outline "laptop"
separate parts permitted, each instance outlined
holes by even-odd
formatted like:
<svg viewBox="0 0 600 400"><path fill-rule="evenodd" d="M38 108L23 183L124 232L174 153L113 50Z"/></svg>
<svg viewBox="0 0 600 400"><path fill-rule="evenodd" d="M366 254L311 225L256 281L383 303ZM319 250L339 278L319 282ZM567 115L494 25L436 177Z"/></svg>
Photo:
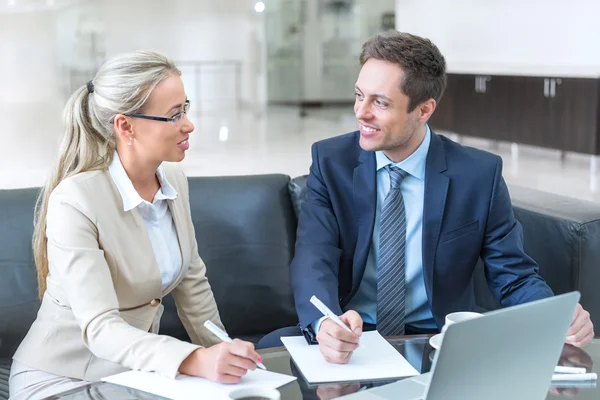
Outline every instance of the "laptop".
<svg viewBox="0 0 600 400"><path fill-rule="evenodd" d="M441 348L435 354L431 373L425 374L343 397L349 400L455 400L483 399L490 400L528 400L545 399L550 386L554 369L559 360L570 323L580 296L579 291L565 294L487 313L482 317L454 324L446 330Z"/></svg>

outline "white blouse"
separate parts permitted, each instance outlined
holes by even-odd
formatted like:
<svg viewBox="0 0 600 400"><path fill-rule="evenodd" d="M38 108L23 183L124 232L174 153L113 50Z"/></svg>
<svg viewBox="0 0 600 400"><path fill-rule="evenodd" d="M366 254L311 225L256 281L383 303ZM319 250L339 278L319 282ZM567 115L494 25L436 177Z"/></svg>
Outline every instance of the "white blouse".
<svg viewBox="0 0 600 400"><path fill-rule="evenodd" d="M152 203L142 199L135 189L124 168L116 151L113 160L109 168L109 172L122 197L124 210L126 212L139 208L143 217L160 272L163 291L176 280L182 266L182 259L176 230L167 200L174 200L177 196L177 192L168 182L161 165L157 170L157 175L160 185Z"/></svg>

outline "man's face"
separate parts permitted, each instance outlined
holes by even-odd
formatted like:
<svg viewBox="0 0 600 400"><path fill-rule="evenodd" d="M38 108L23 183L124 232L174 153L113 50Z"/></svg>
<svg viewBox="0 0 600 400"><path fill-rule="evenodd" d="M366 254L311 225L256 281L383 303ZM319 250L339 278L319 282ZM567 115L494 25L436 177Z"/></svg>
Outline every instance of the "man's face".
<svg viewBox="0 0 600 400"><path fill-rule="evenodd" d="M419 106L409 113L407 112L410 100L408 96L403 93L400 88L404 73L401 67L393 63L371 58L363 66L356 81L354 111L359 124L360 132L360 147L367 151L384 151L387 155L410 145L413 137L419 125Z"/></svg>

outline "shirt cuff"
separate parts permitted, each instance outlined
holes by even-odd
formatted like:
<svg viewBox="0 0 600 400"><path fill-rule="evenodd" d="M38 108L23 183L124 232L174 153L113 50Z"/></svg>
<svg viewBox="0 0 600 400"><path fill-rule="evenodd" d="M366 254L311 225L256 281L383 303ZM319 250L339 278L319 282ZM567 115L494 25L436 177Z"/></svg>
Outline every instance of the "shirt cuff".
<svg viewBox="0 0 600 400"><path fill-rule="evenodd" d="M312 327L314 334L315 332L315 337L317 336L321 325L324 320L328 318L324 316L317 320L311 323L311 327Z"/></svg>

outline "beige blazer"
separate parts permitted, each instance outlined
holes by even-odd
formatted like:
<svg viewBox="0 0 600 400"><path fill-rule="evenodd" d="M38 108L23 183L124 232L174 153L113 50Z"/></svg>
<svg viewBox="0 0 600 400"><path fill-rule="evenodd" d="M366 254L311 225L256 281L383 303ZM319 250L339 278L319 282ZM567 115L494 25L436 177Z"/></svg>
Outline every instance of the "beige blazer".
<svg viewBox="0 0 600 400"><path fill-rule="evenodd" d="M222 327L212 291L205 275L206 267L199 256L190 211L187 178L177 165L164 163L163 167L168 180L178 193L177 199L168 202L177 232L182 258L182 268L176 280L165 291L161 290L161 276L139 208L124 213L122 199L108 171L94 171L78 174L61 182L50 196L47 221L49 271L47 286L37 318L13 358L26 365L53 374L92 381L131 369L156 372L174 378L182 361L199 346L207 347L219 342L202 324L209 319ZM162 314L162 298L172 291L180 318L194 345L174 338L150 333Z"/></svg>

